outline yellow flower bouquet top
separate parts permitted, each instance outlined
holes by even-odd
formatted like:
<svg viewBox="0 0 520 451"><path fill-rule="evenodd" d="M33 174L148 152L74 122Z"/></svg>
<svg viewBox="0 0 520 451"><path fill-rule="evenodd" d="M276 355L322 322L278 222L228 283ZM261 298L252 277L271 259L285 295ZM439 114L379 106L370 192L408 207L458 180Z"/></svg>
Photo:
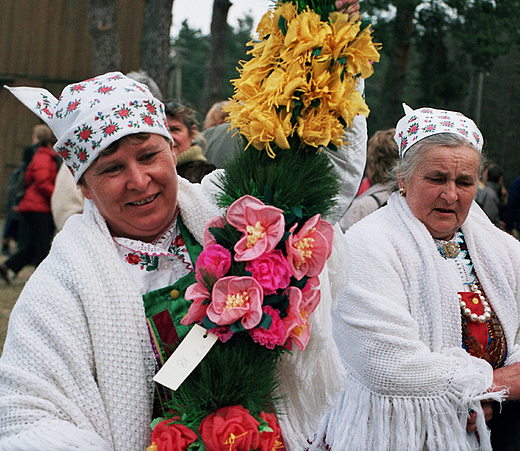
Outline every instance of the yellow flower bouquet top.
<svg viewBox="0 0 520 451"><path fill-rule="evenodd" d="M269 156L274 158L276 153L273 147L284 149L295 148L290 138L296 138L297 147L341 146L344 128L350 126L357 113L368 117L369 110L362 96L355 88L357 77L367 78L373 73L372 62L379 61L378 44L373 44L370 27L362 28L360 20L352 19L346 14L331 12L325 22L319 14L308 8L299 13L295 4L291 2L280 3L264 15L256 29L261 41L250 43L252 58L239 69L240 78L233 81L236 90L229 108L231 127L236 127L251 145L259 150L266 150Z"/></svg>

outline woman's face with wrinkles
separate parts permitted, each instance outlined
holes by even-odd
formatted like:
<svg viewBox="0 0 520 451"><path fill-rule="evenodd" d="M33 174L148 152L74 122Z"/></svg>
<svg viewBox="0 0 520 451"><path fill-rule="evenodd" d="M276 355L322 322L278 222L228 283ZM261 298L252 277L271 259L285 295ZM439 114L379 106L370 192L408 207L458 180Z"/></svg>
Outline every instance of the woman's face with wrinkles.
<svg viewBox="0 0 520 451"><path fill-rule="evenodd" d="M414 215L423 223L434 238L448 240L464 222L468 214L478 186L480 155L474 148L467 146L452 147L438 146L428 151L409 180L399 183L405 192L406 199Z"/></svg>
<svg viewBox="0 0 520 451"><path fill-rule="evenodd" d="M85 197L92 200L106 221L113 236L125 237L149 242L156 238L174 220L178 186L176 170L176 158L172 149L172 144L161 135L152 134L145 141L133 139L131 136L122 138L121 143L115 152L109 155L100 155L85 172L79 185Z"/></svg>

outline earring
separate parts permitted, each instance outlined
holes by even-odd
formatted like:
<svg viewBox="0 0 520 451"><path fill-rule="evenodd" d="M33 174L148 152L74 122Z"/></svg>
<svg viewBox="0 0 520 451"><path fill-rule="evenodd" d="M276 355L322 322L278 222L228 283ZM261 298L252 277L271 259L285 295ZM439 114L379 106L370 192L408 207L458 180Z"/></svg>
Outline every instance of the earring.
<svg viewBox="0 0 520 451"><path fill-rule="evenodd" d="M399 194L403 197L405 197L405 190L402 186L400 189L399 187Z"/></svg>

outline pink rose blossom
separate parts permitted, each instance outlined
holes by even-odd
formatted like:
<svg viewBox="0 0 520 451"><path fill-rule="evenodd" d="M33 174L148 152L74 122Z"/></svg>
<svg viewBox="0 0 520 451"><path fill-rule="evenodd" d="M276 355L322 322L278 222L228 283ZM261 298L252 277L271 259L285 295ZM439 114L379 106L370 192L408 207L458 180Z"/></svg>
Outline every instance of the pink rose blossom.
<svg viewBox="0 0 520 451"><path fill-rule="evenodd" d="M293 234L297 226L296 223L291 229L291 234L286 242L287 259L293 275L297 280L301 280L303 276L318 276L323 269L326 261L330 255L332 249L333 233L333 229L331 224L321 219L319 213L307 221L298 233Z"/></svg>
<svg viewBox="0 0 520 451"><path fill-rule="evenodd" d="M285 341L292 339L300 351L304 350L310 337L310 326L308 322L308 317L314 310L318 304L320 299L320 292L317 290L311 290L304 294L296 287L288 287L283 294L289 296L290 305L286 312L288 314L282 320L286 329Z"/></svg>
<svg viewBox="0 0 520 451"><path fill-rule="evenodd" d="M222 343L226 343L233 335L233 332L231 331L229 326L219 326L208 330L210 332L216 335Z"/></svg>
<svg viewBox="0 0 520 451"><path fill-rule="evenodd" d="M231 266L231 260L232 260L230 252L222 246L217 244L214 244L209 246L202 251L197 259L195 272L196 280L200 283L205 284L209 281L212 285L220 278L226 275Z"/></svg>
<svg viewBox="0 0 520 451"><path fill-rule="evenodd" d="M219 279L213 287L212 296L212 301L207 310L207 317L214 323L220 326L225 325L231 325L240 319L242 324L245 329L250 329L258 325L262 317L262 312L263 290L259 283L251 277L243 277L231 276Z"/></svg>
<svg viewBox="0 0 520 451"><path fill-rule="evenodd" d="M235 244L234 248L236 253L235 258L236 261L248 261L270 252L274 249L283 236L285 231L285 222L282 210L275 207L266 205L258 199L249 195L240 198L236 201L228 208L226 216L227 221L243 234L242 238Z"/></svg>
<svg viewBox="0 0 520 451"><path fill-rule="evenodd" d="M185 299L192 302L191 306L189 307L187 315L181 320L181 324L185 325L189 325L196 322L200 323L206 315L208 305L203 303L211 297L205 286L197 282L188 287L185 294Z"/></svg>
<svg viewBox="0 0 520 451"><path fill-rule="evenodd" d="M223 228L225 224L224 218L220 216L213 216L206 224L204 234L204 248L205 248L211 245L217 244L214 235L208 230L213 227Z"/></svg>
<svg viewBox="0 0 520 451"><path fill-rule="evenodd" d="M272 320L269 330L262 327L257 327L249 330L249 332L254 341L270 349L274 349L275 346L282 346L285 342L285 336L286 330L283 322L280 317L279 311L268 305L263 307L263 312L271 316Z"/></svg>
<svg viewBox="0 0 520 451"><path fill-rule="evenodd" d="M245 270L251 272L253 277L261 284L265 295L275 294L277 289L284 289L289 286L291 275L291 270L288 263L281 250L277 249L267 254L266 254L246 263Z"/></svg>

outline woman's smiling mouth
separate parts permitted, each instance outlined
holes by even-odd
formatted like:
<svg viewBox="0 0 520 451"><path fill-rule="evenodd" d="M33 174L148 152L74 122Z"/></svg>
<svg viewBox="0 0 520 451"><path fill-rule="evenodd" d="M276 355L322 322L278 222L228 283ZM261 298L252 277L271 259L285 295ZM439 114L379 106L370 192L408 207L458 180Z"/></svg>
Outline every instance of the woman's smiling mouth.
<svg viewBox="0 0 520 451"><path fill-rule="evenodd" d="M151 202L156 198L158 194L155 194L143 200L141 200L128 203L131 205L139 206L147 204Z"/></svg>

